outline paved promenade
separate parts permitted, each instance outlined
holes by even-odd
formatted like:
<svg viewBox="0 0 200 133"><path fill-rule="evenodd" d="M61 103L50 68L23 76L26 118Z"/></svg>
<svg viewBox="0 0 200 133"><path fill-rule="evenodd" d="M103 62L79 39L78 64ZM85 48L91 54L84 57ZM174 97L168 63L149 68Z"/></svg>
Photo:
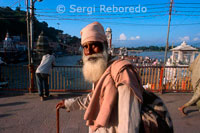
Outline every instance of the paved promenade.
<svg viewBox="0 0 200 133"><path fill-rule="evenodd" d="M52 98L45 101L41 102L37 94L25 94L13 95L3 94L0 90L0 133L56 133L56 111L55 106L57 102L64 98L69 98L75 95L69 94L65 95L61 94L52 94L53 96ZM190 114L187 116L183 116L178 112L177 108L191 98L192 94L164 94L160 95L166 104L173 120L174 128L176 133L200 133L200 127L199 125L200 121L200 114L195 106L187 108L186 111ZM89 129L85 126L85 122L83 118L84 111L76 111L68 113L64 110L60 110L60 133L87 133Z"/></svg>

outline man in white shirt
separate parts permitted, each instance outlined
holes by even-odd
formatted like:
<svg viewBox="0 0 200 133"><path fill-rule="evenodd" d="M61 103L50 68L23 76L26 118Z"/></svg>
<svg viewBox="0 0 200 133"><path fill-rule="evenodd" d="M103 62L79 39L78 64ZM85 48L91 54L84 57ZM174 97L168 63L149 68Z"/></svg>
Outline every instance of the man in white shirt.
<svg viewBox="0 0 200 133"><path fill-rule="evenodd" d="M56 56L52 55L52 51L49 51L47 54L43 55L41 62L36 71L36 81L38 89L39 95L42 102L44 100L44 96L47 97L49 96L49 92L48 77L50 73L50 69L51 69L54 64L55 66L55 57ZM45 96L43 93L43 89L45 89Z"/></svg>

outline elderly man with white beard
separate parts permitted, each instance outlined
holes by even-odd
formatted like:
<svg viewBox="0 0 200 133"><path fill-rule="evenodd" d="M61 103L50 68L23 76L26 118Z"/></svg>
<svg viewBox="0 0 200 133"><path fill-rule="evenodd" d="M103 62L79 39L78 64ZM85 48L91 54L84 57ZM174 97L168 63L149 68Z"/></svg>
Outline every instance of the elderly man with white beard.
<svg viewBox="0 0 200 133"><path fill-rule="evenodd" d="M141 118L140 114L142 99L143 88L139 81L140 80L136 75L136 73L131 63L125 60L109 60L109 56L107 52L108 47L106 38L103 26L97 22L93 22L81 30L81 44L83 48L83 74L86 81L93 83L92 92L85 96L74 98L66 99L58 103L56 107L57 109L62 108L66 109L68 112L75 110L82 109L86 110L84 116L84 120L86 120L86 125L89 126L89 133L138 133L139 131Z"/></svg>

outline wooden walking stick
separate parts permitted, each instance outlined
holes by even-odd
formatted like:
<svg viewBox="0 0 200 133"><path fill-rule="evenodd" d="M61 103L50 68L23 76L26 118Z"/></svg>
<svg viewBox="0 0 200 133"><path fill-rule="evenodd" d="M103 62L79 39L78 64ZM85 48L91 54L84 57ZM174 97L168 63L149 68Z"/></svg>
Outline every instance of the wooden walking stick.
<svg viewBox="0 0 200 133"><path fill-rule="evenodd" d="M59 124L59 108L57 108L56 111L56 121L57 129L57 133L59 133L59 127L60 129Z"/></svg>

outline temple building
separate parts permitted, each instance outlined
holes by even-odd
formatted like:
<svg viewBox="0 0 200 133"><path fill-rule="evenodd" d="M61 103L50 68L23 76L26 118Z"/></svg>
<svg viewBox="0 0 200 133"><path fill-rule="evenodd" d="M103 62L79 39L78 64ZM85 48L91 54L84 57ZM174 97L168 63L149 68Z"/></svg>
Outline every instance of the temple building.
<svg viewBox="0 0 200 133"><path fill-rule="evenodd" d="M44 35L43 31L42 31L39 36L37 41L36 48L35 47L34 52L35 52L33 56L34 63L39 64L42 58L42 56L46 54L49 50L53 50L49 45L49 41L47 36Z"/></svg>
<svg viewBox="0 0 200 133"><path fill-rule="evenodd" d="M5 40L3 42L3 50L6 51L12 51L16 50L16 47L11 38L9 35L8 31L6 34Z"/></svg>
<svg viewBox="0 0 200 133"><path fill-rule="evenodd" d="M184 41L181 43L182 44L170 50L171 52L172 50L172 56L170 57L171 59L171 64L176 65L188 65L193 62L195 58L195 54L197 53L198 49L193 47L189 45Z"/></svg>

